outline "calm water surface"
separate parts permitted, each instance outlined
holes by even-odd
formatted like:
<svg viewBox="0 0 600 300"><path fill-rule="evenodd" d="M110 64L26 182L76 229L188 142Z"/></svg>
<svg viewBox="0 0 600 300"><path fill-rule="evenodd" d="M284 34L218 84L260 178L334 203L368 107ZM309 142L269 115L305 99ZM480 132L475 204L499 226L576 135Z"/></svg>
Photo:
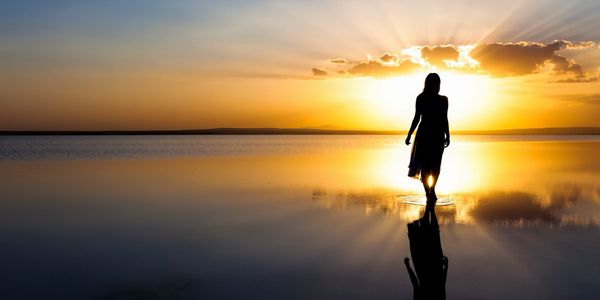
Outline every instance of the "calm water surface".
<svg viewBox="0 0 600 300"><path fill-rule="evenodd" d="M0 295L1 299L412 299L412 287L402 259L410 255L406 224L420 217L424 207L405 204L402 197L421 194L420 183L406 177L409 149L398 136L72 136L68 137L0 137ZM437 193L456 204L437 208L444 254L450 259L446 291L449 299L600 299L600 175L600 136L456 136L445 154Z"/></svg>

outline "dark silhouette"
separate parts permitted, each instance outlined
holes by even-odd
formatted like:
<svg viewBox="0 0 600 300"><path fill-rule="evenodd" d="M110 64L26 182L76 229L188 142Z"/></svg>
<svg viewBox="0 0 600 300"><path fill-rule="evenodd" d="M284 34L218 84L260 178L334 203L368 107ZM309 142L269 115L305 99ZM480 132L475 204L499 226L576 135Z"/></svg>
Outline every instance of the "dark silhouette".
<svg viewBox="0 0 600 300"><path fill-rule="evenodd" d="M448 268L448 258L444 256L441 243L439 227L435 213L434 204L428 204L422 218L407 224L411 255L414 267L414 271L410 264L410 260L407 256L404 261L412 283L414 299L446 299L446 294L445 287Z"/></svg>
<svg viewBox="0 0 600 300"><path fill-rule="evenodd" d="M412 133L413 133L418 124L418 127L411 154L408 176L421 180L425 190L428 203L434 203L437 199L435 192L435 186L440 173L441 162L444 148L449 146L450 142L449 128L447 115L448 105L448 98L439 94L441 80L438 74L431 73L426 77L423 92L416 98L416 111L405 142L409 146Z"/></svg>

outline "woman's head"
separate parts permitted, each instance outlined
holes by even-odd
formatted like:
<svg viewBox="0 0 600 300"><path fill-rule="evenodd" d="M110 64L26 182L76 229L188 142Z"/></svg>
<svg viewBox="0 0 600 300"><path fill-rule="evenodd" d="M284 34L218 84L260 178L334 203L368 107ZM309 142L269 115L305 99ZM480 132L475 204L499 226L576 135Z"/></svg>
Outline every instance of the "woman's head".
<svg viewBox="0 0 600 300"><path fill-rule="evenodd" d="M436 73L429 73L426 78L425 81L423 92L425 93L438 94L440 90L440 85L441 81L439 75Z"/></svg>

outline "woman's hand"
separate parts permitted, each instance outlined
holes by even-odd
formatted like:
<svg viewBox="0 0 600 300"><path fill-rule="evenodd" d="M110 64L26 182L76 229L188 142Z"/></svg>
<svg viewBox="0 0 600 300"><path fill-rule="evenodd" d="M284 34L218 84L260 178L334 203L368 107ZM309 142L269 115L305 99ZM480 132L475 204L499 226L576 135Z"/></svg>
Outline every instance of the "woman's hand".
<svg viewBox="0 0 600 300"><path fill-rule="evenodd" d="M447 136L446 137L444 141L444 148L448 147L450 144L450 137L449 135Z"/></svg>
<svg viewBox="0 0 600 300"><path fill-rule="evenodd" d="M412 143L410 142L411 136L410 135L406 137L405 142L406 145L410 145Z"/></svg>

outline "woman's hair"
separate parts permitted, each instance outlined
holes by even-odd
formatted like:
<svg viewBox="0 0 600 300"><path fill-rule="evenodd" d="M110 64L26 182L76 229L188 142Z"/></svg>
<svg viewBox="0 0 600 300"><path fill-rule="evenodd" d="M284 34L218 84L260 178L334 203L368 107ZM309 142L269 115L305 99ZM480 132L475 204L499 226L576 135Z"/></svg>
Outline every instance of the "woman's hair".
<svg viewBox="0 0 600 300"><path fill-rule="evenodd" d="M425 81L424 86L423 93L432 94L438 94L440 90L440 86L441 80L438 74L436 73L429 73L426 78Z"/></svg>

